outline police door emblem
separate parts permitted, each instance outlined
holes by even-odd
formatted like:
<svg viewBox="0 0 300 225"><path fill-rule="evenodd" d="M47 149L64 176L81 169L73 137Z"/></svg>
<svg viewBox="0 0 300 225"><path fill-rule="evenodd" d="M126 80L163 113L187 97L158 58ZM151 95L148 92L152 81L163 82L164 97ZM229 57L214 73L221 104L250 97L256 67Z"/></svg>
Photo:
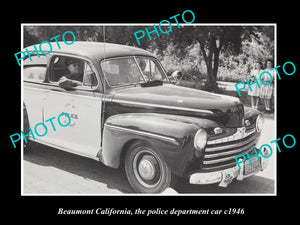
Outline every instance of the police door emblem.
<svg viewBox="0 0 300 225"><path fill-rule="evenodd" d="M65 105L65 112L63 113L67 113L70 116L71 120L71 122L69 126L71 126L71 127L76 125L76 121L78 118L77 110L75 106L72 104L69 103ZM68 122L68 118L65 118L61 120L67 119L65 120L67 120L66 123Z"/></svg>

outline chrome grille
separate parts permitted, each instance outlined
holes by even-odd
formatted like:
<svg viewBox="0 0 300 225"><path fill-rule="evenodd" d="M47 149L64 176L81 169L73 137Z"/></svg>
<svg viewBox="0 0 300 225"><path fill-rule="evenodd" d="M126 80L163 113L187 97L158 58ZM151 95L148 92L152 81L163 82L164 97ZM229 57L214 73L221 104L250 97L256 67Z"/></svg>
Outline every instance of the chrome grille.
<svg viewBox="0 0 300 225"><path fill-rule="evenodd" d="M247 151L249 155L252 155L254 151L253 150L255 147L261 133L257 133L255 130L251 130L248 132L243 128L239 128L235 134L231 136L224 138L221 140L209 141L206 147L202 164L202 169L207 171L218 170L224 169L236 166L235 157L241 154L245 155Z"/></svg>

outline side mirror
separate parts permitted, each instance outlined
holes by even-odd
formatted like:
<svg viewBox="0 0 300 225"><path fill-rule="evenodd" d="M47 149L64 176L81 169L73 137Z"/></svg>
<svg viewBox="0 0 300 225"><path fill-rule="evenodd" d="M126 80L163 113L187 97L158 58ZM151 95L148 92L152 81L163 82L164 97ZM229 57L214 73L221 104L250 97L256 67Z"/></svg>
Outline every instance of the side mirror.
<svg viewBox="0 0 300 225"><path fill-rule="evenodd" d="M178 70L176 71L175 71L170 75L173 77L177 78L179 81L182 77L182 72Z"/></svg>
<svg viewBox="0 0 300 225"><path fill-rule="evenodd" d="M182 78L182 72L178 70L176 71L175 71L170 75L169 76L170 81L176 85L179 83Z"/></svg>

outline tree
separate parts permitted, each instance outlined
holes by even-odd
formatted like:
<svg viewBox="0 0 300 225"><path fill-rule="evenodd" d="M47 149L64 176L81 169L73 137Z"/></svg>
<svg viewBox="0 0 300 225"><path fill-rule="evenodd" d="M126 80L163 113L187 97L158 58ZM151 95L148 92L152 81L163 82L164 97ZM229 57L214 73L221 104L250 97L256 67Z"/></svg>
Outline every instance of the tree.
<svg viewBox="0 0 300 225"><path fill-rule="evenodd" d="M183 59L187 57L190 45L195 44L199 44L198 62L204 61L206 66L206 82L205 86L206 90L217 92L219 90L216 82L218 73L220 53L224 55L237 55L243 52L245 56L249 55L253 58L257 57L263 59L266 55L270 56L270 48L274 49L273 43L274 35L274 26L212 26L185 25L181 24L179 28L173 24L171 32L164 34L161 33L158 38L153 32L151 41L146 36L138 47L134 34L137 30L144 30L145 26L53 26L24 26L24 46L32 44L37 44L59 34L63 34L64 32L69 30L75 33L76 40L80 41L93 41L113 43L129 45L151 50L153 52L158 52L159 56L163 54L171 42L174 46L176 57ZM147 26L148 30L153 30L153 26Z"/></svg>
<svg viewBox="0 0 300 225"><path fill-rule="evenodd" d="M260 37L259 32L264 31L266 35L272 38L274 33L272 31L274 27L266 27L244 26L184 26L176 30L172 31L171 38L169 38L176 46L182 50L182 55L184 55L184 49L191 44L197 42L200 44L200 48L199 57L203 57L206 65L207 73L207 78L205 88L210 91L217 92L219 91L216 80L218 72L219 64L219 57L221 51L225 51L231 54L236 55L240 53L242 49L241 47L244 40L250 40L255 39L259 41ZM158 42L163 42L166 40L162 38Z"/></svg>

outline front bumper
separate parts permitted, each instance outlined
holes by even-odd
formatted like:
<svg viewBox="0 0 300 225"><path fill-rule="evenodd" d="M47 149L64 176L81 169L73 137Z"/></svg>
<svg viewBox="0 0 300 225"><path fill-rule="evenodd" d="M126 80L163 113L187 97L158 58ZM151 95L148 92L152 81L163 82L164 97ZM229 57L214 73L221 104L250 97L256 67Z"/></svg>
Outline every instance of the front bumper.
<svg viewBox="0 0 300 225"><path fill-rule="evenodd" d="M252 172L246 175L244 174L245 164L246 161L240 164L241 169L240 170L237 163L235 167L234 167L223 170L211 172L196 172L190 175L189 178L189 182L192 184L209 184L218 183L219 186L223 187L227 187L233 180L235 178L240 181L247 177L251 176L267 168L269 159L262 157L259 153L259 166ZM263 155L269 155L267 151L269 150L265 149L263 150L266 153Z"/></svg>

